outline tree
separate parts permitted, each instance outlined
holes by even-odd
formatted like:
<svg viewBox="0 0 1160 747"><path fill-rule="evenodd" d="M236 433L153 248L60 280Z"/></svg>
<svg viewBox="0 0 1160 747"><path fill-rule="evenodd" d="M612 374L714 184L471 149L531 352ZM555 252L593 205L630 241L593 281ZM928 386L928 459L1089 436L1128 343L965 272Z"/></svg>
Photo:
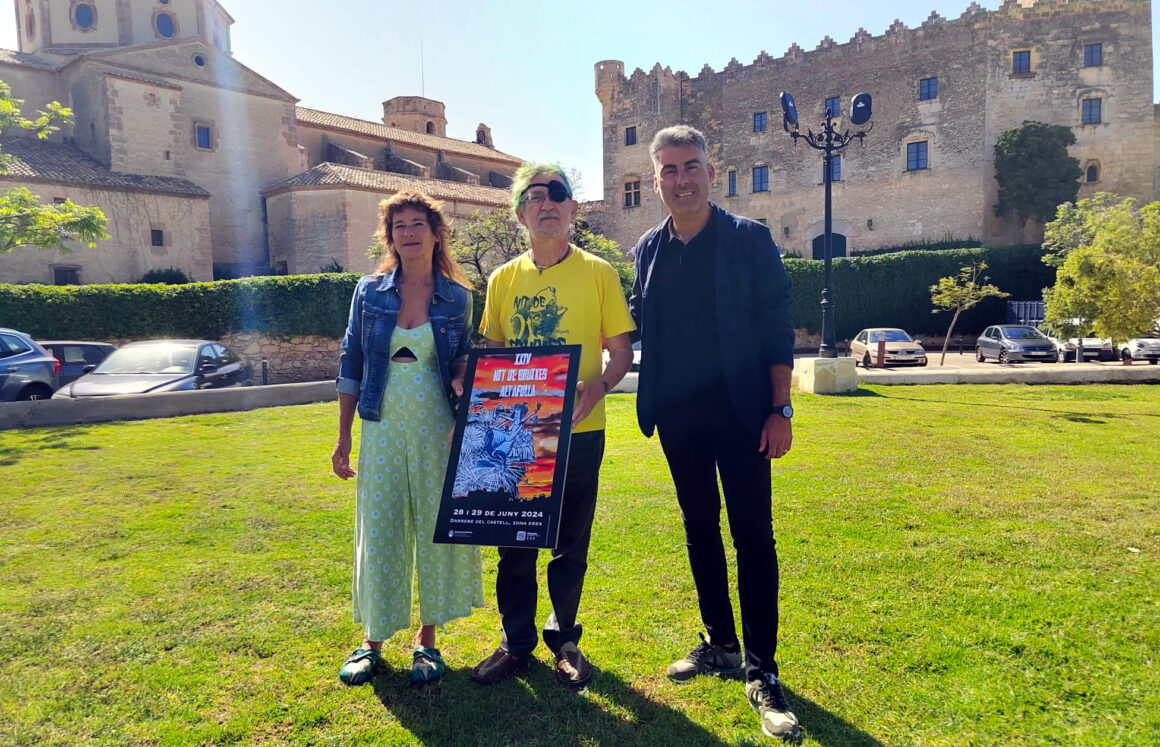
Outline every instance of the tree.
<svg viewBox="0 0 1160 747"><path fill-rule="evenodd" d="M607 261L617 272L626 298L630 295L634 278L634 268L633 263L626 261L620 251L618 243L593 230L588 223L583 208L573 227L572 241L579 247Z"/></svg>
<svg viewBox="0 0 1160 747"><path fill-rule="evenodd" d="M1058 267L1055 285L1045 290L1045 323L1067 336L1093 331L1100 336L1120 342L1151 330L1160 316L1160 202L1154 202L1137 209L1135 200L1102 193L1076 204L1061 206L1057 218L1045 228L1045 245L1052 252L1043 260Z"/></svg>
<svg viewBox="0 0 1160 747"><path fill-rule="evenodd" d="M1081 172L1079 161L1068 154L1067 147L1076 143L1074 134L1069 127L1025 120L1021 126L1009 129L1000 134L994 149L994 169L999 188L995 212L999 217L1013 211L1023 220L1048 221L1055 217L1058 205L1076 200Z"/></svg>
<svg viewBox="0 0 1160 747"><path fill-rule="evenodd" d="M68 200L60 204L47 205L40 203L39 197L24 188L13 188L0 193L0 254L7 253L20 246L35 246L42 249L70 250L67 242L78 241L95 248L97 240L109 238L105 231L107 220L99 208L80 206ZM10 86L0 81L0 139L12 128L26 130L42 140L58 129L53 122L71 122L71 111L57 102L48 105L48 111L40 111L37 119L31 121L21 116L22 100L13 98ZM6 173L19 160L8 154L0 153L0 174Z"/></svg>
<svg viewBox="0 0 1160 747"><path fill-rule="evenodd" d="M475 286L480 289L484 289L488 277L495 268L527 251L529 247L524 229L510 209L504 208L484 213L475 210L471 216L453 231L450 247L452 254Z"/></svg>
<svg viewBox="0 0 1160 747"><path fill-rule="evenodd" d="M972 308L987 297L1006 298L1009 294L1000 290L994 285L986 283L989 278L981 276L987 265L982 261L961 268L957 275L944 277L930 287L932 303L937 307L935 314L940 310L954 312L943 344L940 361L940 366L945 363L945 357L953 329L962 311Z"/></svg>

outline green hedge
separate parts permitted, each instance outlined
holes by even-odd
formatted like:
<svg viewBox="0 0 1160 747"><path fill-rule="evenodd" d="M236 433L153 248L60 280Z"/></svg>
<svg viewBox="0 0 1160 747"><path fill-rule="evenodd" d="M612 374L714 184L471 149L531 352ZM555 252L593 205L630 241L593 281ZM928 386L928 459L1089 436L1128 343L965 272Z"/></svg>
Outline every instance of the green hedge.
<svg viewBox="0 0 1160 747"><path fill-rule="evenodd" d="M1040 246L1014 246L1009 247L899 252L875 256L836 259L832 267L833 303L837 338L847 340L863 328L874 326L902 327L914 334L945 334L950 318L950 313L932 313L929 288L943 277L956 274L962 266L982 260L989 265L986 273L1000 289L1010 294L1010 300L1035 300L1041 298L1043 288L1054 285L1054 269L1043 264ZM793 316L795 326L813 333L820 332L821 317L820 304L824 273L824 262L787 258L784 263L793 283ZM988 325L1004 321L1006 299L991 298L962 314L955 330L956 334L976 334Z"/></svg>
<svg viewBox="0 0 1160 747"><path fill-rule="evenodd" d="M115 338L185 337L218 339L228 332L251 331L281 336L314 334L339 338L345 328L351 295L359 275L347 273L255 278L179 285L0 286L0 325L18 329L40 338L110 339ZM904 252L834 260L833 267L834 305L837 336L845 340L867 326L897 326L921 335L945 333L950 314L932 312L929 287L972 261L986 260L990 279L1013 300L1039 300L1043 288L1054 284L1054 270L1043 264L1039 246ZM794 284L794 326L820 332L820 300L824 269L823 262L788 258L784 262ZM955 332L974 335L989 324L1003 322L1005 301L990 298L961 316ZM483 293L475 291L476 328L483 308Z"/></svg>
<svg viewBox="0 0 1160 747"><path fill-rule="evenodd" d="M181 285L133 284L70 286L0 285L0 325L18 329L41 339L106 339L128 337L181 337L219 339L228 332L251 331L281 336L314 334L339 338L345 328L351 297L359 275L347 273L273 277L258 277Z"/></svg>

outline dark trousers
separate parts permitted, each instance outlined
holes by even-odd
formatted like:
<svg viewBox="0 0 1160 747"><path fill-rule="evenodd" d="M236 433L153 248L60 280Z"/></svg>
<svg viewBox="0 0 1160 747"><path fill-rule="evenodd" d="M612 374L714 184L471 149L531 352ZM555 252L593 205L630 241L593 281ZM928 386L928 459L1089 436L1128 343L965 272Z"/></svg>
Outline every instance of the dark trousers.
<svg viewBox="0 0 1160 747"><path fill-rule="evenodd" d="M778 626L778 566L771 516L771 466L758 451L758 439L746 432L729 406L709 409L658 412L657 430L673 479L685 531L687 550L698 597L700 613L711 643L728 645L737 641L733 610L730 599L725 552L720 531L720 498L716 476L719 470L736 558L747 679L757 679L761 673L778 673L775 657Z"/></svg>
<svg viewBox="0 0 1160 747"><path fill-rule="evenodd" d="M583 627L576 621L587 565L587 557L598 491L599 471L603 456L605 440L603 430L571 435L558 543L547 566L547 583L553 609L544 626L543 639L550 649L556 653L566 642L579 643ZM500 547L495 591L504 633L501 647L515 655L526 655L535 649L539 638L536 627L538 549Z"/></svg>

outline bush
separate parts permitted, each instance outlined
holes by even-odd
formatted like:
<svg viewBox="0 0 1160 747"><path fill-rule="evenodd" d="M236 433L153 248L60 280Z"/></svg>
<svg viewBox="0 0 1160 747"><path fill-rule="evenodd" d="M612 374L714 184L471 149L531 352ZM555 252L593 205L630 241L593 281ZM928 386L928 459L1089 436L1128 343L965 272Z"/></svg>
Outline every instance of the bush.
<svg viewBox="0 0 1160 747"><path fill-rule="evenodd" d="M949 320L946 312L933 313L929 288L942 277L957 274L962 266L981 261L987 262L990 281L1017 300L1041 298L1043 288L1054 284L1054 270L1042 263L1040 246L1007 247L898 252L874 256L835 259L832 266L833 304L836 334L839 339L848 339L863 328L873 326L901 327L915 334L944 334ZM816 261L786 258L785 265L793 283L793 317L795 326L813 333L820 332L821 319L820 304L825 264ZM956 328L964 334L977 333L990 324L1003 322L1006 302L991 297L962 315Z"/></svg>
<svg viewBox="0 0 1160 747"><path fill-rule="evenodd" d="M35 337L87 339L179 337L218 339L229 332L250 331L277 336L310 335L340 337L345 329L352 293L359 276L355 274L332 274L250 278L179 285L142 285L132 284L76 286L0 285L0 321Z"/></svg>
<svg viewBox="0 0 1160 747"><path fill-rule="evenodd" d="M970 237L966 239L956 239L948 233L942 240L917 240L898 245L862 251L853 249L850 256L859 257L874 256L884 254L906 251L940 251L954 249L979 248L981 243L977 240Z"/></svg>
<svg viewBox="0 0 1160 747"><path fill-rule="evenodd" d="M181 269L172 267L165 269L154 269L146 272L138 282L144 284L185 284L191 281Z"/></svg>
<svg viewBox="0 0 1160 747"><path fill-rule="evenodd" d="M251 278L181 285L94 285L84 286L0 285L0 325L23 330L37 337L96 339L176 336L216 339L229 332L248 331L283 336L314 334L338 338L345 329L351 296L359 275L349 273ZM924 335L945 333L949 318L944 312L932 313L929 287L974 261L986 261L990 281L1017 300L1040 298L1044 288L1054 284L1054 270L1041 261L1042 252L1039 246L1008 247L899 252L874 256L836 259L833 264L834 308L837 337L845 340L867 326L896 326ZM784 263L793 283L793 317L795 326L816 334L820 329L820 302L824 265L818 261L786 258ZM1005 305L1000 299L987 299L962 315L956 329L970 335L1004 319ZM484 287L474 289L474 326L477 330L484 305Z"/></svg>

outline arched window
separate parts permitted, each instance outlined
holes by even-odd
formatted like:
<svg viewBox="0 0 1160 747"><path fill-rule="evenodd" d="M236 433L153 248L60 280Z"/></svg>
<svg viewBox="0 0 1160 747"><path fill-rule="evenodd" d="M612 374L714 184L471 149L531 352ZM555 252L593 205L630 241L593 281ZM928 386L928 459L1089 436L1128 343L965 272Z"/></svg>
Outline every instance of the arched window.
<svg viewBox="0 0 1160 747"><path fill-rule="evenodd" d="M1097 182L1099 181L1099 165L1093 163L1086 168L1086 181L1090 183Z"/></svg>
<svg viewBox="0 0 1160 747"><path fill-rule="evenodd" d="M95 8L91 3L83 2L74 6L73 13L74 21L77 28L81 30L86 31L93 29L96 23L96 12Z"/></svg>
<svg viewBox="0 0 1160 747"><path fill-rule="evenodd" d="M26 15L26 35L30 40L35 38L36 32L36 21L35 16L30 7Z"/></svg>
<svg viewBox="0 0 1160 747"><path fill-rule="evenodd" d="M428 121L426 125L426 130L427 134L435 134L435 128L433 122Z"/></svg>
<svg viewBox="0 0 1160 747"><path fill-rule="evenodd" d="M167 39L175 37L176 32L176 23L174 17L169 13L158 13L154 19L155 32L160 36Z"/></svg>

